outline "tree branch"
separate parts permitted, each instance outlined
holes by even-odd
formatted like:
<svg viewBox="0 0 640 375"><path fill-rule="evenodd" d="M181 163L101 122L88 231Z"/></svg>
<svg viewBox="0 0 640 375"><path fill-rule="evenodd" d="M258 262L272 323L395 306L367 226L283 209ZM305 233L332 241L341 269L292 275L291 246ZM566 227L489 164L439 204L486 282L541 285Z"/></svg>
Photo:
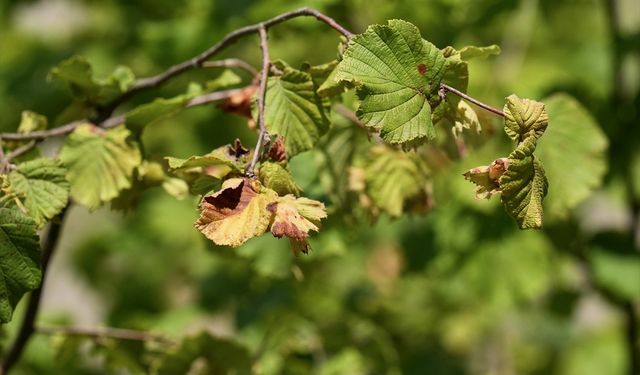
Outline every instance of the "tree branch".
<svg viewBox="0 0 640 375"><path fill-rule="evenodd" d="M0 138L7 140L42 140L47 138L63 136L72 132L79 126L91 122L88 120L79 120L53 129L42 131L38 131L27 133L1 133ZM188 101L185 107L188 108L207 104L228 98L242 91L245 88L232 89L213 92L195 97ZM109 118L99 123L98 126L105 128L111 128L119 125L125 122L125 115L117 115Z"/></svg>
<svg viewBox="0 0 640 375"><path fill-rule="evenodd" d="M455 88L443 83L442 82L440 86L445 95L450 92L478 106L488 111L503 117L505 116L502 110L483 103L476 99L460 91Z"/></svg>
<svg viewBox="0 0 640 375"><path fill-rule="evenodd" d="M124 94L108 105L104 111L108 113L112 112L116 107L140 91L150 88L156 87L170 79L182 73L195 68L201 67L204 62L234 43L242 37L254 33L258 33L261 28L267 29L282 22L301 16L311 16L333 28L347 38L353 37L353 33L344 28L331 18L314 9L308 7L304 7L299 9L279 15L261 23L247 26L228 33L223 39L209 49L190 59L172 66L162 73L157 75L137 80L131 88Z"/></svg>
<svg viewBox="0 0 640 375"><path fill-rule="evenodd" d="M77 336L96 338L109 338L121 340L140 341L151 341L169 345L176 345L176 342L163 335L144 331L107 327L90 328L78 327L65 327L55 326L37 325L35 329L36 333L48 335L54 335Z"/></svg>
<svg viewBox="0 0 640 375"><path fill-rule="evenodd" d="M265 122L265 102L269 69L270 65L270 60L268 44L268 37L266 27L259 27L260 42L260 46L262 53L262 69L260 81L260 85L257 97L258 113L258 123L259 133L255 148L253 157L249 165L246 170L246 175L250 176L254 176L254 170L257 163L260 158L263 145L267 136Z"/></svg>
<svg viewBox="0 0 640 375"><path fill-rule="evenodd" d="M41 265L42 273L40 286L31 293L23 320L15 340L2 361L0 368L0 375L6 375L17 362L20 358L30 338L35 331L35 322L39 309L47 271L49 264L57 245L61 230L69 205L67 205L62 211L59 216L59 222L52 222L50 225L42 244L42 254Z"/></svg>
<svg viewBox="0 0 640 375"><path fill-rule="evenodd" d="M257 76L258 72L254 67L245 61L237 58L229 58L221 60L213 61L206 61L201 64L201 67L206 68L217 68L221 67L226 68L238 68L243 70L247 72L252 76Z"/></svg>

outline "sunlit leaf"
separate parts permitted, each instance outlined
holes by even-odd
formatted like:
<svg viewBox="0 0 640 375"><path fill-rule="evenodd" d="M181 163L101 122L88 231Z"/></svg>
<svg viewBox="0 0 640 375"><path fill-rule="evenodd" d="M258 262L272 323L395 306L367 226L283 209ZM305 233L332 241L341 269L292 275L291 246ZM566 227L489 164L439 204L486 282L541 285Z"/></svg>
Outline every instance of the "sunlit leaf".
<svg viewBox="0 0 640 375"><path fill-rule="evenodd" d="M350 39L348 46L338 67L337 80L350 82L358 86L358 91L361 102L357 112L358 117L369 127L379 130L383 139L390 143L402 143L433 138L435 133L431 117L432 109L429 99L439 102L438 92L440 83L447 68L447 62L442 52L432 44L422 39L419 30L412 24L399 20L390 20L387 25L372 25L365 32Z"/></svg>
<svg viewBox="0 0 640 375"><path fill-rule="evenodd" d="M40 247L36 231L37 227L35 221L18 210L0 207L0 322L5 323L11 320L15 306L25 293L38 287L41 281L40 260Z"/></svg>
<svg viewBox="0 0 640 375"><path fill-rule="evenodd" d="M215 193L204 197L200 205L201 215L195 225L204 235L218 245L225 245L236 247L253 237L263 234L267 230L273 214L266 207L277 199L277 195L274 191L261 187L258 182L243 178L232 178L224 182L221 189Z"/></svg>
<svg viewBox="0 0 640 375"><path fill-rule="evenodd" d="M60 158L68 169L67 178L71 184L71 196L78 202L90 209L95 209L103 203L117 197L120 191L131 187L133 170L141 163L140 151L135 143L128 141L130 133L123 125L109 130L104 130L90 124L86 124L76 128L74 132L69 135L60 151Z"/></svg>
<svg viewBox="0 0 640 375"><path fill-rule="evenodd" d="M69 196L69 182L65 179L66 170L60 161L46 158L39 158L19 164L15 170L8 174L7 179L8 185L2 189L7 195L19 201L19 205L25 208L27 212L35 221L40 228L49 220L59 213L67 204Z"/></svg>
<svg viewBox="0 0 640 375"><path fill-rule="evenodd" d="M517 142L522 142L526 137L533 136L539 139L548 126L549 119L543 103L528 99L521 99L515 95L511 95L507 98L507 102L504 107L505 121L505 131L510 138Z"/></svg>
<svg viewBox="0 0 640 375"><path fill-rule="evenodd" d="M537 229L542 227L543 221L543 213L542 200L547 195L548 183L542 164L533 155L536 143L535 137L530 136L508 156L508 168L500 177L499 182L502 193L501 199L507 212L515 219L521 229Z"/></svg>
<svg viewBox="0 0 640 375"><path fill-rule="evenodd" d="M287 66L283 66L283 75L269 78L266 98L265 123L269 133L283 136L288 156L294 156L315 146L318 140L329 128L329 123L324 111L320 97L314 92L314 84L310 74L293 69Z"/></svg>

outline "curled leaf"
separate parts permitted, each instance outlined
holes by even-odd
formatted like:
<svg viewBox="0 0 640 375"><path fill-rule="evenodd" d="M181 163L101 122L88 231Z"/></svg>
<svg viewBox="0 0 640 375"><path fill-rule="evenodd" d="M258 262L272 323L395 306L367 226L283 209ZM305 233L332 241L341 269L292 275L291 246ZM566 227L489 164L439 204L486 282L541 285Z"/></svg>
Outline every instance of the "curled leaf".
<svg viewBox="0 0 640 375"><path fill-rule="evenodd" d="M516 221L521 229L538 229L542 227L543 221L543 212L542 201L548 190L548 182L542 165L533 154L536 141L534 137L529 137L515 150L508 156L509 167L498 180L502 193L501 200L506 210Z"/></svg>
<svg viewBox="0 0 640 375"><path fill-rule="evenodd" d="M511 139L519 143L529 136L533 136L539 139L548 126L548 116L545 110L544 104L530 99L523 99L511 94L508 98L503 111L505 116L505 131Z"/></svg>
<svg viewBox="0 0 640 375"><path fill-rule="evenodd" d="M215 193L204 197L200 205L201 214L194 226L216 244L237 247L253 237L263 234L267 229L271 221L272 214L266 207L277 199L277 195L273 190L263 188L255 181L245 178L232 178L224 182L221 189Z"/></svg>

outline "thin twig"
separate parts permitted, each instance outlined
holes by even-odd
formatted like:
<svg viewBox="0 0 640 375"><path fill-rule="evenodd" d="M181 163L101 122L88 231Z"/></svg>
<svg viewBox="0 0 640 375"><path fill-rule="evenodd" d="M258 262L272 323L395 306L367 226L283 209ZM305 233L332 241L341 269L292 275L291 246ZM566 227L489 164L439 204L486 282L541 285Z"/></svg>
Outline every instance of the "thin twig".
<svg viewBox="0 0 640 375"><path fill-rule="evenodd" d="M169 345L176 345L176 342L163 335L145 331L107 327L87 328L83 327L55 326L37 325L35 329L36 333L51 335L78 336L96 338L111 338L120 340L141 341L151 341Z"/></svg>
<svg viewBox="0 0 640 375"><path fill-rule="evenodd" d="M213 61L206 61L201 64L201 67L206 68L239 68L247 72L252 76L258 75L258 71L251 65L245 61L237 58L229 58L221 60Z"/></svg>
<svg viewBox="0 0 640 375"><path fill-rule="evenodd" d="M201 67L204 62L235 42L242 37L254 33L258 33L261 28L267 29L273 26L296 17L305 16L311 16L333 28L347 38L351 38L353 34L331 18L314 9L308 7L304 7L299 9L279 15L261 23L247 26L228 33L223 39L216 44L200 54L190 59L172 66L162 73L157 75L137 80L133 86L123 95L115 100L107 106L104 112L109 114L120 104L139 92L146 89L156 87L168 80L182 73L195 68Z"/></svg>
<svg viewBox="0 0 640 375"><path fill-rule="evenodd" d="M24 154L29 151L36 146L37 142L36 140L31 140L31 141L17 148L6 155L5 160L8 163L12 161L14 159Z"/></svg>
<svg viewBox="0 0 640 375"><path fill-rule="evenodd" d="M262 53L262 69L258 94L257 98L258 112L258 123L259 133L255 148L253 157L249 165L246 170L246 175L253 176L255 167L262 153L262 147L267 136L265 121L265 102L270 61L268 45L268 37L266 27L260 27L259 31L260 39L260 46Z"/></svg>
<svg viewBox="0 0 640 375"><path fill-rule="evenodd" d="M0 375L6 375L17 362L20 358L30 338L35 331L35 322L40 305L42 293L49 263L57 246L65 216L68 211L69 205L67 205L62 211L59 216L59 221L51 223L42 244L41 275L41 285L31 293L23 320L15 340L2 361L0 368Z"/></svg>
<svg viewBox="0 0 640 375"><path fill-rule="evenodd" d="M503 111L499 109L483 103L476 99L460 91L455 88L441 82L440 88L446 93L450 92L478 106L488 111L498 115L505 118Z"/></svg>
<svg viewBox="0 0 640 375"><path fill-rule="evenodd" d="M63 136L72 132L80 125L88 123L88 120L80 120L52 129L44 131L38 131L27 133L1 133L0 137L7 140L41 140L52 137ZM203 105L229 98L235 94L240 92L245 88L232 89L213 92L195 97L188 101L185 107L189 108L191 107ZM117 115L109 118L97 124L103 128L111 128L124 123L126 119L126 115Z"/></svg>

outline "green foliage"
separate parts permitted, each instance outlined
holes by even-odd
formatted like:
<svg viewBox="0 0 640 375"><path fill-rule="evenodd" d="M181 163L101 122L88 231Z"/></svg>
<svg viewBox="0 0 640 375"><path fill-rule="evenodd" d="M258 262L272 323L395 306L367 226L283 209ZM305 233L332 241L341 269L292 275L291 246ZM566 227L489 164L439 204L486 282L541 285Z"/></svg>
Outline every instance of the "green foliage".
<svg viewBox="0 0 640 375"><path fill-rule="evenodd" d="M24 134L77 121L94 121L71 134L38 141L30 151L17 157L11 152L33 142L1 140L0 179L2 180L0 236L12 235L12 244L36 236L36 230L51 221L65 220L57 260L47 276L46 301L37 322L74 325L85 322L166 333L169 343L55 335L53 344L42 333L33 336L14 372L24 374L622 374L627 366L629 312L619 307L637 304L638 243L629 224L639 196L636 57L625 52L633 33L628 26L609 29L605 8L565 1L527 3L434 0L428 7L405 1L359 0L317 2L321 11L356 33L352 38L337 38L335 31L310 16L269 27L270 70L266 101L268 143L261 150L250 149L256 138L258 78L214 63L196 69L193 58L239 25L260 22L292 7L286 2L47 2L0 3L0 126L3 131ZM498 126L498 117L447 90L446 84L491 105L512 91L541 102L510 96L504 109L506 138ZM173 63L188 69L162 83L122 98L134 77L124 63L143 78L162 73ZM244 37L210 60L234 56L259 69L256 35ZM70 87L74 98L68 100L60 85L41 85L50 66L80 50L87 58L72 58L54 69L50 76ZM245 86L217 105L200 103L198 98L210 91ZM93 212L73 206L58 218L63 190ZM3 348L10 344L23 319L15 319L3 331ZM476 184L476 198L486 198L500 193L502 201L476 201L460 174ZM99 128L102 120L124 115L123 125L111 130ZM17 296L0 300L11 311L27 286ZM541 228L544 208L544 231L516 231L510 216L521 228ZM625 23L633 12L625 11L631 0L620 0ZM204 327L223 336L188 334ZM27 226L30 237L15 236L15 228ZM94 209L107 203L124 214ZM409 20L365 27L394 17ZM63 14L41 23L40 14ZM247 172L249 161L257 155L255 168Z"/></svg>
<svg viewBox="0 0 640 375"><path fill-rule="evenodd" d="M545 204L546 213L553 217L566 217L570 210L586 199L594 190L600 186L607 168L607 158L605 153L608 145L607 139L590 114L573 98L565 94L557 94L543 100L550 118L550 124L544 137L540 139L537 152L540 159L545 165L546 173L552 183L549 188L549 195Z"/></svg>
<svg viewBox="0 0 640 375"><path fill-rule="evenodd" d="M154 373L158 375L188 374L228 374L247 375L251 374L251 362L248 351L244 347L239 344L227 339L215 337L205 332L194 336L185 338L179 346L172 352L163 358L158 368Z"/></svg>
<svg viewBox="0 0 640 375"><path fill-rule="evenodd" d="M131 187L133 171L141 162L140 152L136 144L127 139L131 134L125 127L121 126L108 130L103 130L90 124L85 124L77 128L67 139L60 151L60 158L68 169L67 178L71 185L71 195L76 201L93 210L116 197L123 190Z"/></svg>
<svg viewBox="0 0 640 375"><path fill-rule="evenodd" d="M5 185L1 189L5 195L1 200L16 204L18 208L23 209L34 219L39 228L45 225L48 221L61 212L68 202L69 194L69 184L65 178L66 170L60 161L46 158L40 158L22 163L13 171L7 175Z"/></svg>
<svg viewBox="0 0 640 375"><path fill-rule="evenodd" d="M270 134L276 134L283 137L287 152L290 157L313 148L320 138L329 129L329 123L319 96L315 92L311 74L281 65L282 75L269 78L266 99L269 104L265 109L265 124Z"/></svg>
<svg viewBox="0 0 640 375"><path fill-rule="evenodd" d="M129 88L133 83L135 78L132 71L128 68L124 67L118 67L107 79L98 79L94 77L92 67L85 57L75 56L64 61L50 71L49 75L49 79L56 80L66 83L75 97L89 105L103 105L110 102L119 96Z"/></svg>
<svg viewBox="0 0 640 375"><path fill-rule="evenodd" d="M292 194L298 196L301 194L301 188L298 186L288 170L284 167L277 163L271 162L265 162L261 164L258 175L264 186L275 191L278 195L283 196L288 194Z"/></svg>
<svg viewBox="0 0 640 375"><path fill-rule="evenodd" d="M40 260L40 247L36 231L37 227L35 221L18 210L0 207L0 322L5 323L10 321L15 307L23 294L38 287L41 281Z"/></svg>
<svg viewBox="0 0 640 375"><path fill-rule="evenodd" d="M432 44L422 39L419 30L412 24L399 20L390 20L387 25L374 25L369 27L366 32L350 39L349 44L338 67L336 80L349 82L358 86L358 95L361 101L357 114L366 126L380 131L380 135L386 142L398 144L434 138L435 132L431 118L432 109L439 101L438 95L439 85L447 69L447 62L442 53Z"/></svg>
<svg viewBox="0 0 640 375"><path fill-rule="evenodd" d="M406 209L410 211L414 209L420 211L424 211L429 208L430 199L428 178L429 172L425 164L421 161L419 155L409 154L383 146L379 146L371 150L369 162L364 169L364 185L361 189L371 200L372 205L371 209L375 217L378 210L385 212L394 217L400 217ZM357 179L358 175L353 177Z"/></svg>

